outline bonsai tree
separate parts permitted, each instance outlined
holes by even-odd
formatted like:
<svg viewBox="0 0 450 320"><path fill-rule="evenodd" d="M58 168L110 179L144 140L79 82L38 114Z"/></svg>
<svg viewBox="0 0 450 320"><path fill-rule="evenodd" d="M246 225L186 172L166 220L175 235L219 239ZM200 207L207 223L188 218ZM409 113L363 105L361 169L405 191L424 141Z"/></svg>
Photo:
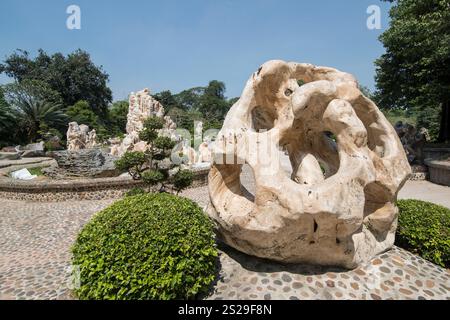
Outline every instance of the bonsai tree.
<svg viewBox="0 0 450 320"><path fill-rule="evenodd" d="M193 174L190 170L182 170L179 165L173 164L170 160L171 151L177 143L169 137L160 136L159 131L164 127L164 120L158 117L149 117L144 123L143 128L139 134L139 138L147 143L148 147L145 152L133 151L125 153L120 159L115 162L116 168L122 171L126 171L136 180L143 180L153 191L178 193L192 184Z"/></svg>

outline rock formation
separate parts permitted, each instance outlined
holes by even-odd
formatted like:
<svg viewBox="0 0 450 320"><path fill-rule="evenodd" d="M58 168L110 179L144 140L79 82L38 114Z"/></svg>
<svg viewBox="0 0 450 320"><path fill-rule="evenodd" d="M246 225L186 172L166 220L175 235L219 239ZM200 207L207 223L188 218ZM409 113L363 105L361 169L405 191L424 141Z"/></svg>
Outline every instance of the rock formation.
<svg viewBox="0 0 450 320"><path fill-rule="evenodd" d="M78 150L94 148L97 144L97 138L95 130L89 131L89 127L83 124L79 125L75 122L70 122L69 127L67 133L67 150L70 151L78 151Z"/></svg>
<svg viewBox="0 0 450 320"><path fill-rule="evenodd" d="M86 143L86 149L90 149L94 148L98 145L97 140L96 130L94 129L89 132L88 133Z"/></svg>
<svg viewBox="0 0 450 320"><path fill-rule="evenodd" d="M401 141L406 153L408 161L412 164L424 165L424 156L423 149L426 143L426 142L430 141L430 137L429 133L427 129L422 127L418 131L415 126L407 123L404 125L402 121L398 121L395 125L395 129Z"/></svg>
<svg viewBox="0 0 450 320"><path fill-rule="evenodd" d="M120 171L115 168L114 162L117 158L108 153L98 149L82 149L75 152L71 151L55 151L48 154L57 161L57 166L42 169L42 172L46 175L55 179L78 178L82 177L93 178L114 177L120 175Z"/></svg>
<svg viewBox="0 0 450 320"><path fill-rule="evenodd" d="M330 265L352 268L391 247L394 241L398 212L395 202L397 193L411 172L406 156L396 132L374 103L362 94L353 76L332 68L280 61L269 61L263 65L250 77L240 98L229 111L214 145L214 162L209 175L209 190L211 202L208 212L216 223L219 235L226 243L248 254L284 262ZM248 164L254 172L256 189L252 198L241 185L240 176L242 164ZM292 167L292 176L288 176L280 165L280 150L287 151Z"/></svg>
<svg viewBox="0 0 450 320"><path fill-rule="evenodd" d="M139 139L139 133L143 128L144 121L148 118L156 116L164 119L165 123L164 128L160 130L160 135L165 135L176 139L175 131L176 125L169 116L165 116L164 106L151 96L147 88L136 93L131 93L129 100L129 110L127 116L126 135L120 144L113 144L111 147L110 153L119 157L128 151L145 151L147 148L147 144Z"/></svg>
<svg viewBox="0 0 450 320"><path fill-rule="evenodd" d="M197 154L197 163L211 163L212 161L212 157L210 148L208 143L206 142L204 142L199 145L199 146Z"/></svg>

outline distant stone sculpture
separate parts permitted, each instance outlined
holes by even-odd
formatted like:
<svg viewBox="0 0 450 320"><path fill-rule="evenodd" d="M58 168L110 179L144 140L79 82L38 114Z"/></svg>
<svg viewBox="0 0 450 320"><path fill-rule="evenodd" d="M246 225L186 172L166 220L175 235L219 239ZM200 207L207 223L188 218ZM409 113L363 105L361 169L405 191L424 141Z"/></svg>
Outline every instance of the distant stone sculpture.
<svg viewBox="0 0 450 320"><path fill-rule="evenodd" d="M76 151L84 149L88 149L93 148L97 146L97 138L95 130L89 131L89 126L82 124L80 125L76 122L70 122L69 127L67 133L67 151Z"/></svg>
<svg viewBox="0 0 450 320"><path fill-rule="evenodd" d="M94 129L89 132L88 133L86 143L86 148L89 149L95 148L98 145L97 140L96 130Z"/></svg>
<svg viewBox="0 0 450 320"><path fill-rule="evenodd" d="M176 125L169 116L164 116L165 113L163 105L151 96L147 88L136 93L130 93L129 104L129 110L127 115L126 134L123 140L119 143L113 144L110 151L111 155L121 156L128 151L145 151L147 148L147 144L139 139L139 133L143 128L144 121L150 117L159 117L165 120L164 128L160 130L160 134L174 138L176 137L175 131Z"/></svg>
<svg viewBox="0 0 450 320"><path fill-rule="evenodd" d="M200 163L211 163L212 161L212 156L210 148L210 145L206 142L202 142L204 143L201 143L198 149L198 157L197 162Z"/></svg>
<svg viewBox="0 0 450 320"><path fill-rule="evenodd" d="M395 125L395 128L405 150L409 163L411 164L424 165L424 156L423 149L426 143L430 141L430 137L429 133L427 129L422 127L418 131L415 126L407 123L404 125L402 121L398 121Z"/></svg>
<svg viewBox="0 0 450 320"><path fill-rule="evenodd" d="M197 162L197 153L194 148L192 148L189 144L189 142L184 142L186 143L183 143L182 149L181 151L183 155L183 163L189 166L191 166Z"/></svg>
<svg viewBox="0 0 450 320"><path fill-rule="evenodd" d="M251 76L240 98L228 112L222 128L214 144L213 165L209 174L209 191L211 202L207 212L216 223L219 237L231 246L248 254L284 262L339 266L353 268L393 246L397 223L398 209L395 204L397 193L411 172L410 168L400 141L393 128L373 102L362 94L354 77L332 68L280 61L268 61ZM256 183L254 198L240 184L241 167L244 163L249 165L253 171ZM280 167L280 149L288 153L293 170L291 177ZM299 87L298 80L302 80L305 84Z"/></svg>

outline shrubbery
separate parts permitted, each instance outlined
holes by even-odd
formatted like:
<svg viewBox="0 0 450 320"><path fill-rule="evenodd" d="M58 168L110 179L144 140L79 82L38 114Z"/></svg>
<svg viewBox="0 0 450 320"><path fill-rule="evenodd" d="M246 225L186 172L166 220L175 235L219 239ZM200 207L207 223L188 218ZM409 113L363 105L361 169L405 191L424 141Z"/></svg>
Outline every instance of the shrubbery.
<svg viewBox="0 0 450 320"><path fill-rule="evenodd" d="M396 241L396 245L419 255L428 260L446 268L450 268L450 209L432 203L416 200L399 200L397 203L400 212L399 217L399 226L397 230Z"/></svg>
<svg viewBox="0 0 450 320"><path fill-rule="evenodd" d="M206 291L215 278L216 264L218 254L211 222L196 203L188 199L164 193L151 193L124 198L97 214L83 229L79 235L73 248L73 265L79 265L81 287L75 291L80 299L190 299Z"/></svg>
<svg viewBox="0 0 450 320"><path fill-rule="evenodd" d="M143 129L138 133L141 140L146 142L148 146L146 152L134 151L127 151L121 158L115 162L115 166L119 170L128 172L134 180L142 180L154 191L158 190L161 192L174 192L178 193L192 184L193 180L193 173L189 170L181 170L180 166L175 164L170 161L171 152L176 144L170 137L164 136L159 136L159 130L163 129L164 125L164 120L157 117L149 117L144 122ZM172 185L169 189L167 185Z"/></svg>
<svg viewBox="0 0 450 320"><path fill-rule="evenodd" d="M132 196L145 194L146 192L145 190L141 188L136 187L134 188L133 188L127 192L126 192L125 196L129 197Z"/></svg>

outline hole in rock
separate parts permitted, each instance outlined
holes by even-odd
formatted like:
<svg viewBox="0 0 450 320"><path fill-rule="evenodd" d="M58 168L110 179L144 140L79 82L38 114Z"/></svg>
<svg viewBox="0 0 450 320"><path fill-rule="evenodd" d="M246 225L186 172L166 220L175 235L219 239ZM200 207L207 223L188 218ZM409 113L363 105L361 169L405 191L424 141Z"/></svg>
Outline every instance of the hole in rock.
<svg viewBox="0 0 450 320"><path fill-rule="evenodd" d="M274 111L263 107L257 106L252 109L251 113L252 127L256 132L260 131L269 130L273 128L274 127L274 123L277 117Z"/></svg>
<svg viewBox="0 0 450 320"><path fill-rule="evenodd" d="M314 219L314 233L317 232L318 228L318 225L316 221Z"/></svg>
<svg viewBox="0 0 450 320"><path fill-rule="evenodd" d="M248 164L244 164L241 171L240 175L241 189L244 197L251 201L254 201L255 195L255 185L256 187L254 173L252 169Z"/></svg>

